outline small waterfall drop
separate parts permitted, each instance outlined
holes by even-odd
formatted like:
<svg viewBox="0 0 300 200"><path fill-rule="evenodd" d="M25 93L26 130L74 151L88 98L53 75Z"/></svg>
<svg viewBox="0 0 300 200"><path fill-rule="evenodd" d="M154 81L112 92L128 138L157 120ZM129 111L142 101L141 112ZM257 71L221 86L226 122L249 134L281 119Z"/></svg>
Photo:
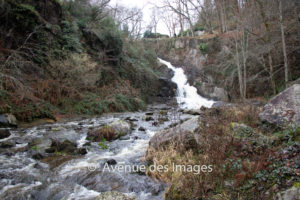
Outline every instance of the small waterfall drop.
<svg viewBox="0 0 300 200"><path fill-rule="evenodd" d="M182 68L175 68L171 63L158 58L159 62L166 65L168 68L174 71L174 76L172 77L172 81L177 84L178 89L177 90L177 102L181 108L188 109L198 109L202 107L203 106L210 108L214 103L214 101L211 101L204 98L199 95L198 96L197 89L193 86L192 86L187 82L187 78Z"/></svg>

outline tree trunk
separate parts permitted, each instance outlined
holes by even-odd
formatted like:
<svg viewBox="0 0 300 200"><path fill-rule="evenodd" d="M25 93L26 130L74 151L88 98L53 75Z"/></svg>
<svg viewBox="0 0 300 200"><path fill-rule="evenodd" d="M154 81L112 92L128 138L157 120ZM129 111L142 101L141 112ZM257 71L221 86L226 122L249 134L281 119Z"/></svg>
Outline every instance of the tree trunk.
<svg viewBox="0 0 300 200"><path fill-rule="evenodd" d="M245 99L247 95L247 66L246 68L247 56L248 40L248 36L246 34L244 29L243 31L243 35L241 43L242 45L242 49L243 65L243 73L244 71L243 78L243 95Z"/></svg>
<svg viewBox="0 0 300 200"><path fill-rule="evenodd" d="M244 102L243 84L242 70L241 67L239 57L238 42L236 37L235 39L236 55L236 61L238 72L239 85L240 95Z"/></svg>
<svg viewBox="0 0 300 200"><path fill-rule="evenodd" d="M277 91L276 93L276 83L275 83L273 75L274 75L274 71L272 59L271 52L269 52L268 56L269 60L269 64L270 78L271 84L273 91L273 95L276 95Z"/></svg>
<svg viewBox="0 0 300 200"><path fill-rule="evenodd" d="M282 44L284 60L284 64L285 78L285 84L287 88L288 79L289 81L288 74L288 67L287 54L286 50L285 33L283 23L282 6L282 1L280 0L278 0L279 6L279 14L280 24L281 34Z"/></svg>

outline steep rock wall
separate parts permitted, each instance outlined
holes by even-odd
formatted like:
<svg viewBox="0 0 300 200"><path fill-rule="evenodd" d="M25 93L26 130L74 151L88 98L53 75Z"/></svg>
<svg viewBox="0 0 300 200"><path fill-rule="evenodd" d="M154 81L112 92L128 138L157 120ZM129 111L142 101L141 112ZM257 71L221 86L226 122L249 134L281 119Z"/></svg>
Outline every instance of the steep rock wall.
<svg viewBox="0 0 300 200"><path fill-rule="evenodd" d="M218 79L220 78L217 73L213 73L214 70L209 70L206 65L209 61L209 55L218 52L223 51L217 37L212 37L207 39L191 38L182 38L160 39L157 40L153 39L147 39L143 40L144 45L148 48L154 49L159 57L169 61L174 65L178 67L182 67L187 75L189 83L197 88L199 94L205 97L216 100L225 101L229 101L230 99L228 94L222 86L222 84L218 84Z"/></svg>

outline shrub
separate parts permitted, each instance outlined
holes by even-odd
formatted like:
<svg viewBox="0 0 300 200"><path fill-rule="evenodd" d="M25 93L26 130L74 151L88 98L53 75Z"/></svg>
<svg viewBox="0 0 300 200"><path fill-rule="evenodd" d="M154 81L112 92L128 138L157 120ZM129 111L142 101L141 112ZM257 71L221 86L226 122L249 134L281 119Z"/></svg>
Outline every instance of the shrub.
<svg viewBox="0 0 300 200"><path fill-rule="evenodd" d="M82 47L80 41L79 29L77 24L76 21L69 21L65 20L67 21L62 21L62 39L63 49L76 52L80 52L82 51Z"/></svg>
<svg viewBox="0 0 300 200"><path fill-rule="evenodd" d="M201 43L200 45L199 43L198 49L204 54L206 54L208 51L208 45L205 43Z"/></svg>
<svg viewBox="0 0 300 200"><path fill-rule="evenodd" d="M203 25L199 22L197 22L194 27L194 31L196 32L197 31L204 31L205 30Z"/></svg>

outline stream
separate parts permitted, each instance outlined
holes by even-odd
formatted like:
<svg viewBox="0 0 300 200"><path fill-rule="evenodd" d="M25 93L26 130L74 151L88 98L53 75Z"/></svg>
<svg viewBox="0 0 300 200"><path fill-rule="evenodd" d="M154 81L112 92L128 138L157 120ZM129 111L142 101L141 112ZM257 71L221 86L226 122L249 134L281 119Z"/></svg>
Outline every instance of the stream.
<svg viewBox="0 0 300 200"><path fill-rule="evenodd" d="M163 199L163 194L168 186L166 183L157 181L140 172L116 171L108 171L103 168L107 163L115 161L114 167L122 165L136 166L141 165L148 165L143 160L150 138L158 131L192 117L191 115L180 113L177 106L164 104L149 105L146 111L121 113L115 113L105 114L98 117L75 119L60 123L41 125L30 128L26 128L10 129L11 135L7 138L0 140L1 144L12 142L16 145L10 147L0 148L0 199L14 199L18 200L27 199L62 199L66 200L81 199L85 200L94 199L102 192L114 190L133 196L141 200L154 200ZM166 61L160 60L160 61L176 72L172 80L178 85L178 90L177 101L181 108L190 109L199 108L203 105L210 108L213 102L205 99L198 95L194 87L187 84L187 80L183 72L180 72L180 68L176 68ZM130 121L134 127L131 133L116 140L111 142L105 142L105 148L97 142L87 142L87 135L89 130L106 125L117 120ZM63 155L59 154L52 156L39 159L32 159L39 152L44 152L51 144L52 140L62 141L67 140L77 144L77 148L86 148L87 154L83 155ZM29 145L33 141L39 141L38 145L33 148ZM164 121L160 123L154 123L164 116ZM145 116L151 116L152 120L145 120Z"/></svg>

